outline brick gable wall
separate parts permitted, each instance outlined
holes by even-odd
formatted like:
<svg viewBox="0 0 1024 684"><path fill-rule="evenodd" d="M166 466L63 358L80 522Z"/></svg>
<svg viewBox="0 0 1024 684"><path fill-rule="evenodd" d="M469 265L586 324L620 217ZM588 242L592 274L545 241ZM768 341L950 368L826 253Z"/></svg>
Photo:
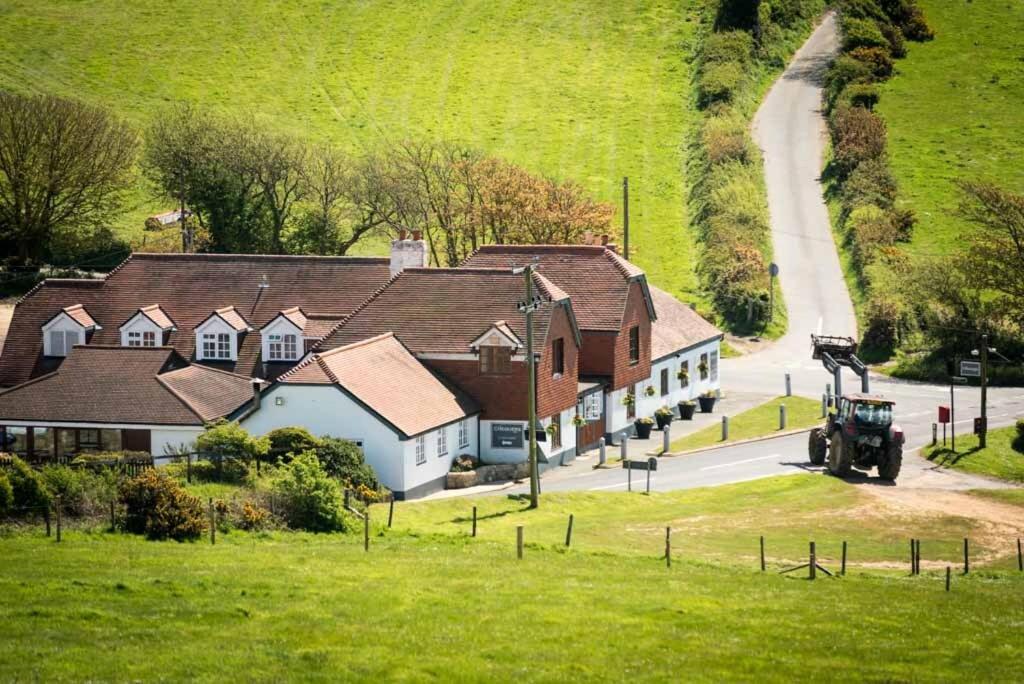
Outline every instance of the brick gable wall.
<svg viewBox="0 0 1024 684"><path fill-rule="evenodd" d="M538 402L537 413L540 418L544 418L569 408L575 406L578 392L578 366L579 354L566 309L562 307L558 307L553 311L547 337L540 362L537 367L537 392ZM564 372L558 379L552 376L553 358L551 347L554 340L560 338L564 340Z"/></svg>
<svg viewBox="0 0 1024 684"><path fill-rule="evenodd" d="M651 364L651 322L649 313L644 300L642 286L634 281L630 287L621 329L614 342L614 368L612 376L612 390L619 389L644 380L650 376ZM640 363L631 364L629 358L629 329L637 324L640 329Z"/></svg>

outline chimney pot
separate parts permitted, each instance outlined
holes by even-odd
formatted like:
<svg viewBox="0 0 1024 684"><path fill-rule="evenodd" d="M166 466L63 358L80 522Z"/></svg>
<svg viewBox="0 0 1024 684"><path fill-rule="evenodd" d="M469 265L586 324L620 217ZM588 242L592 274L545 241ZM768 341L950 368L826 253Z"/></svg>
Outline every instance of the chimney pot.
<svg viewBox="0 0 1024 684"><path fill-rule="evenodd" d="M398 233L398 238L401 242L402 241L406 240L407 236L407 231L404 229L400 229Z"/></svg>
<svg viewBox="0 0 1024 684"><path fill-rule="evenodd" d="M427 253L425 244L419 237L420 231L413 231L413 240L400 239L392 241L390 256L390 275L393 277L407 268L423 268L427 266Z"/></svg>
<svg viewBox="0 0 1024 684"><path fill-rule="evenodd" d="M609 244L609 237L607 234L603 234L602 236L601 234L601 245L606 246Z"/></svg>
<svg viewBox="0 0 1024 684"><path fill-rule="evenodd" d="M416 241L420 241L422 238L422 231L417 230L413 230L412 233L412 239Z"/></svg>

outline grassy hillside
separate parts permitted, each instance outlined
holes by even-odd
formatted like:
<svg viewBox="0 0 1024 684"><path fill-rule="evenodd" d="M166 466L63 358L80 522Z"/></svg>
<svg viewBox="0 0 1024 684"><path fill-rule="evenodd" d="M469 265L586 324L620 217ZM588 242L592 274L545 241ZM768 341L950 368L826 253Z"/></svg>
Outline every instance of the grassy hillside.
<svg viewBox="0 0 1024 684"><path fill-rule="evenodd" d="M683 142L690 117L689 45L696 26L698 0L617 3L604 0L469 2L434 0L419 3L292 0L239 5L208 0L127 3L116 0L11 0L0 6L0 87L26 91L51 91L109 106L141 125L158 109L180 98L230 112L250 114L311 139L329 139L350 149L409 136L449 137L465 141L524 165L529 170L578 180L598 198L620 204L622 176L630 176L633 255L658 285L678 295L690 295L696 286L693 241L686 232ZM138 237L144 215L165 205L139 190L137 210L127 217L122 230Z"/></svg>
<svg viewBox="0 0 1024 684"><path fill-rule="evenodd" d="M944 565L957 559L952 538L948 560L939 540L970 533L971 522L946 515L932 525L912 517L867 521L862 493L830 477L799 476L721 488L651 496L619 494L546 495L541 511L524 512L519 502L499 497L481 498L481 537L468 538L467 500L397 505L395 530L383 530L377 509L369 554L353 536L230 532L209 543L148 542L128 535L72 530L59 545L35 530L0 536L0 622L0 680L214 680L279 681L286 679L497 681L745 680L792 681L814 671L857 680L1014 680L1023 643L1018 624L1023 576L1006 564L954 575L952 593L944 592ZM871 538L914 534L924 538L924 573L910 578L904 569L850 568L846 577L807 582L805 574L779 575L777 548L790 542L794 559L805 553L808 535L818 535L825 566L835 569L835 535L841 528L858 560L886 558L888 550ZM773 553L768 573L757 570L752 505L772 513L759 517ZM562 545L566 510L576 511L578 526L571 550ZM672 568L662 558L665 521L675 529ZM525 559L515 559L514 525L527 525ZM717 537L718 555L698 540Z"/></svg>
<svg viewBox="0 0 1024 684"><path fill-rule="evenodd" d="M888 123L891 166L900 184L902 203L916 211L919 219L909 251L924 256L954 250L967 226L955 213L960 198L953 182L957 178L988 179L1017 192L1024 192L1024 149L1020 144L1024 121L1024 70L1020 69L1024 55L1024 4L1001 0L919 0L936 32L936 40L926 43L908 43L908 56L897 63L897 75L881 87L881 99L877 109Z"/></svg>

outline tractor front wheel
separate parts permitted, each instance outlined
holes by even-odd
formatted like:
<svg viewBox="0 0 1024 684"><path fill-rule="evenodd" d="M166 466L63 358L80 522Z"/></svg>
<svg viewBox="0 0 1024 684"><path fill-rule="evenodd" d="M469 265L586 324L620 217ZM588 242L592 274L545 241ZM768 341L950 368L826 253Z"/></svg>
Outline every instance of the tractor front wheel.
<svg viewBox="0 0 1024 684"><path fill-rule="evenodd" d="M901 468L902 460L902 445L893 445L888 448L884 461L878 464L878 474L880 478L891 481L897 478Z"/></svg>
<svg viewBox="0 0 1024 684"><path fill-rule="evenodd" d="M810 462L814 465L819 466L824 464L827 456L828 444L824 429L820 428L816 428L810 431L808 449Z"/></svg>
<svg viewBox="0 0 1024 684"><path fill-rule="evenodd" d="M846 443L841 431L837 431L833 436L832 440L829 446L828 461L829 470L834 476L841 477L845 477L849 475L852 469L852 463L853 459L852 446Z"/></svg>

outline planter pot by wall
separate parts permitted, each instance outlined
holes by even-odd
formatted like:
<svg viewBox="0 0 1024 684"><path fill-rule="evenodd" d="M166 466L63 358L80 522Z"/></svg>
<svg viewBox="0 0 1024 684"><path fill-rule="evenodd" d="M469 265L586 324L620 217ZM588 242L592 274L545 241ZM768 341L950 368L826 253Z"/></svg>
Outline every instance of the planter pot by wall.
<svg viewBox="0 0 1024 684"><path fill-rule="evenodd" d="M637 439L648 439L653 428L652 424L636 422L634 424Z"/></svg>
<svg viewBox="0 0 1024 684"><path fill-rule="evenodd" d="M714 397L708 397L700 396L698 400L702 413L712 413L715 404L718 398Z"/></svg>
<svg viewBox="0 0 1024 684"><path fill-rule="evenodd" d="M674 416L664 416L656 414L655 418L659 430L664 430L666 426L670 424L673 420Z"/></svg>
<svg viewBox="0 0 1024 684"><path fill-rule="evenodd" d="M479 482L477 471L468 471L464 472L449 472L446 477L446 489L459 489L477 485Z"/></svg>
<svg viewBox="0 0 1024 684"><path fill-rule="evenodd" d="M696 404L688 404L680 403L678 404L681 420L692 420L694 414L696 409Z"/></svg>

